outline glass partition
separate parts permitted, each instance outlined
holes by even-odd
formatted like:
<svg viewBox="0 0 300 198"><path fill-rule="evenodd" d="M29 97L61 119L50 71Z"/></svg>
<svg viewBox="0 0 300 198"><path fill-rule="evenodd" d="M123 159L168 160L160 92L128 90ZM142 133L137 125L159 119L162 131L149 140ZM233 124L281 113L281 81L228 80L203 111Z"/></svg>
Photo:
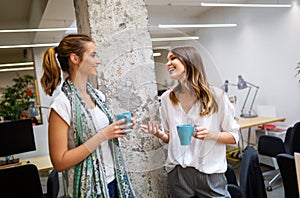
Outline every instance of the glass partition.
<svg viewBox="0 0 300 198"><path fill-rule="evenodd" d="M1 121L8 121L24 119L32 119L33 125L42 124L42 119L41 112L38 110L37 114L31 116L28 110L31 104L39 105L39 95L37 87L37 83L34 66L32 48L16 48L14 49L0 49L0 102L1 106L0 111L0 117Z"/></svg>

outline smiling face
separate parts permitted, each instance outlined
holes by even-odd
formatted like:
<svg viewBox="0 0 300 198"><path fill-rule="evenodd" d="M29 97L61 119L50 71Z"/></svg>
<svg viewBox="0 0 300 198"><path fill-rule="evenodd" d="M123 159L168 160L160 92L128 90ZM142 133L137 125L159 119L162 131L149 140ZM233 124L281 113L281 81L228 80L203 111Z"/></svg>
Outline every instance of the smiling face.
<svg viewBox="0 0 300 198"><path fill-rule="evenodd" d="M79 70L81 74L85 74L87 76L97 76L97 67L100 63L100 60L97 55L96 50L95 44L92 42L86 42L85 46L86 48L86 50L80 63L80 65Z"/></svg>
<svg viewBox="0 0 300 198"><path fill-rule="evenodd" d="M185 67L182 62L181 62L177 56L176 56L171 52L169 52L167 58L167 62L168 60L167 64L166 62L167 70L171 79L176 80L182 80L184 77L185 71Z"/></svg>

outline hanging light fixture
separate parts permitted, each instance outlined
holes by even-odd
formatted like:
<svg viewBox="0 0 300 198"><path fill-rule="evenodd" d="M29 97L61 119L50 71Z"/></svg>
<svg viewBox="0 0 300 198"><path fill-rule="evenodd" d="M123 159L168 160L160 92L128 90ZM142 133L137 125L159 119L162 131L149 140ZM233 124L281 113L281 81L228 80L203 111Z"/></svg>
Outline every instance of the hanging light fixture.
<svg viewBox="0 0 300 198"><path fill-rule="evenodd" d="M168 24L164 25L160 24L157 26L160 28L206 28L223 27L235 27L238 25L236 24Z"/></svg>
<svg viewBox="0 0 300 198"><path fill-rule="evenodd" d="M152 43L153 42L158 42L169 41L173 41L188 40L196 40L200 38L197 36L186 36L184 37L174 37L158 38L151 38Z"/></svg>
<svg viewBox="0 0 300 198"><path fill-rule="evenodd" d="M10 29L0 30L0 33L17 33L34 32L42 32L63 31L77 31L77 28L37 28L33 29Z"/></svg>
<svg viewBox="0 0 300 198"><path fill-rule="evenodd" d="M254 7L259 8L257 7L266 8L287 8L292 7L292 4L269 4L263 3L265 4L259 4L239 3L217 3L203 2L202 1L201 6L216 7Z"/></svg>

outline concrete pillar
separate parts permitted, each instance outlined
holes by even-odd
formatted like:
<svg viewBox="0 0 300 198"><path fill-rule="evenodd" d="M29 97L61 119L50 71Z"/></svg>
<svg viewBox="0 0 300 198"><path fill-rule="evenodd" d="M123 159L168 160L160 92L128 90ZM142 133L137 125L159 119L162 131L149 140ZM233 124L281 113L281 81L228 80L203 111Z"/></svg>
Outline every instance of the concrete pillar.
<svg viewBox="0 0 300 198"><path fill-rule="evenodd" d="M130 175L133 187L136 193L137 197L149 198L158 197L162 198L168 196L166 177L166 172L164 171L163 164L166 157L166 151L156 138L151 135L143 134L138 126L142 123L146 123L148 119L155 120L159 120L157 90L152 51L152 45L148 27L147 9L144 1L140 0L74 0L78 31L90 35L96 43L98 54L102 63L99 68L99 73L96 84L100 90L104 92L108 104L115 113L127 111L133 111L135 115L136 123L134 131L124 139L120 140L126 164L126 168Z"/></svg>

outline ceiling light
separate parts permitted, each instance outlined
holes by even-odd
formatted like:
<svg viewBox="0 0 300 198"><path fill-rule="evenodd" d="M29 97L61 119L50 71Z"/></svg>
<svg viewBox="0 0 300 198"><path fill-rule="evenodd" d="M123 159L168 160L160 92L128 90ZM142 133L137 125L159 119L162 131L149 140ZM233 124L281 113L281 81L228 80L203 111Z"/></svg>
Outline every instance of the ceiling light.
<svg viewBox="0 0 300 198"><path fill-rule="evenodd" d="M25 66L32 65L35 63L33 62L23 62L19 63L10 63L0 64L0 67L5 67L20 66Z"/></svg>
<svg viewBox="0 0 300 198"><path fill-rule="evenodd" d="M174 25L176 24L172 25L163 25L159 24L158 27L161 28L204 28L208 27L206 28L217 27L235 27L238 25L236 24L182 24Z"/></svg>
<svg viewBox="0 0 300 198"><path fill-rule="evenodd" d="M197 36L188 36L186 37L175 37L159 38L152 38L151 41L154 42L170 41L174 41L185 40L196 40L200 38Z"/></svg>
<svg viewBox="0 0 300 198"><path fill-rule="evenodd" d="M0 46L0 49L17 48L28 48L26 47L30 48L43 47L47 47L58 46L59 43L45 43L43 44L28 44L18 45L14 45Z"/></svg>
<svg viewBox="0 0 300 198"><path fill-rule="evenodd" d="M156 50L170 50L171 48L171 46L154 46L153 49Z"/></svg>
<svg viewBox="0 0 300 198"><path fill-rule="evenodd" d="M4 72L19 71L30 70L34 70L34 67L22 67L20 68L14 68L0 69L0 72Z"/></svg>
<svg viewBox="0 0 300 198"><path fill-rule="evenodd" d="M155 57L157 57L161 56L161 53L160 52L155 52L157 53L153 53L154 58Z"/></svg>
<svg viewBox="0 0 300 198"><path fill-rule="evenodd" d="M42 32L57 31L75 31L78 29L76 28L40 28L36 29L23 29L7 30L0 30L0 33L14 33L29 32Z"/></svg>
<svg viewBox="0 0 300 198"><path fill-rule="evenodd" d="M200 6L200 1L192 0L146 0L146 5L149 6Z"/></svg>
<svg viewBox="0 0 300 198"><path fill-rule="evenodd" d="M292 7L292 5L290 4L243 4L227 3L209 3L203 2L202 1L201 6L205 6L220 7L263 7L268 8L266 7L271 8L281 8Z"/></svg>

